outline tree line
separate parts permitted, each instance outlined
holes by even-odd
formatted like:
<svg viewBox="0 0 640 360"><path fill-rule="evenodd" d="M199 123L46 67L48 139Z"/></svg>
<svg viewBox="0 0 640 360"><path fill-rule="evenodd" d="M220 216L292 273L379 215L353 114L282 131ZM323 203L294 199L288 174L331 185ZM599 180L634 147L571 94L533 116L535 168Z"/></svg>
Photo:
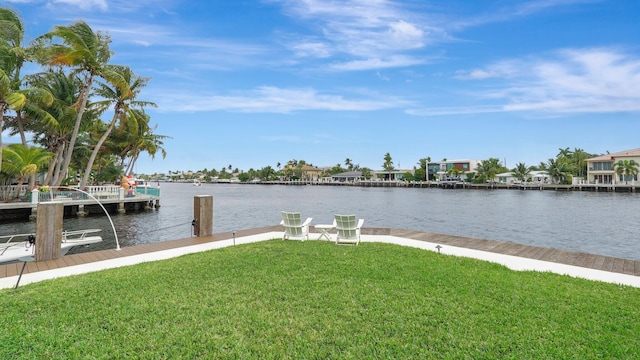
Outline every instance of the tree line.
<svg viewBox="0 0 640 360"><path fill-rule="evenodd" d="M47 171L42 185L58 186L75 182L82 188L91 183L116 181L122 175L131 173L137 160L143 152L153 157L159 153L166 157L163 141L167 136L156 134L145 109L156 106L154 102L138 99L139 95L150 79L135 74L127 65L111 64L110 36L106 33L96 32L85 22L80 21L67 25L54 26L52 30L25 44L23 23L19 13L0 7L0 129L20 138L20 143L4 147L0 153L0 181L5 185L16 182L20 185L27 181L34 187L36 174ZM39 71L26 75L22 73L27 64L37 65Z"/></svg>
<svg viewBox="0 0 640 360"><path fill-rule="evenodd" d="M464 181L476 183L482 183L494 181L497 174L511 172L515 178L525 182L533 171L546 171L555 182L569 185L574 177L584 177L587 173L587 159L602 155L589 153L577 147L570 151L570 147L560 148L555 158L551 158L536 165L530 165L520 162L513 168L508 168L497 158L490 158L481 161L474 171L464 172L453 167L447 171L447 175L453 179L465 175ZM303 179L305 165L314 166L308 161L291 159L284 166L279 161L275 167L267 166L260 169L250 169L246 171L242 171L230 165L219 169L188 171L186 176L179 170L168 174L176 180L181 177L186 179L197 178L202 178L206 181L216 178L221 179L230 179L235 176L242 182L250 181L256 179L263 181L281 180L286 179L292 180ZM372 169L355 164L352 159L346 158L343 163L339 163L322 171L320 177L329 177L336 174L352 171L360 171L363 179L372 179ZM418 181L435 180L435 172L429 171L428 167L432 160L430 156L418 160L412 171L408 171L403 174L403 179L407 181ZM613 165L616 174L625 179L634 178L638 173L639 164L633 160L621 160ZM383 158L382 169L388 172L396 170L391 153L386 153ZM153 174L150 178L157 178L157 174Z"/></svg>

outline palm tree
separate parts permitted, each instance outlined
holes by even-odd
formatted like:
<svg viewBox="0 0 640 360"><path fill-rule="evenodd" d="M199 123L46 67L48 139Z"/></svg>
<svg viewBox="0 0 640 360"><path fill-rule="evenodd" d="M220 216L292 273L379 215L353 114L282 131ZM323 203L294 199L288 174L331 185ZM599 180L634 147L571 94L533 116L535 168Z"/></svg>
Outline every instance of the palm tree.
<svg viewBox="0 0 640 360"><path fill-rule="evenodd" d="M348 158L346 158L344 162L345 166L347 166L347 168L349 171L353 170L353 167L352 160Z"/></svg>
<svg viewBox="0 0 640 360"><path fill-rule="evenodd" d="M582 177L586 174L587 166L587 165L585 160L590 158L592 155L579 148L574 148L573 154L572 156L575 162L578 169L576 175Z"/></svg>
<svg viewBox="0 0 640 360"><path fill-rule="evenodd" d="M4 161L3 171L11 175L18 176L17 185L15 189L14 198L18 198L21 187L25 180L29 179L30 183L29 189L35 188L35 175L42 166L46 165L52 154L39 147L28 147L21 144L12 144L2 150Z"/></svg>
<svg viewBox="0 0 640 360"><path fill-rule="evenodd" d="M105 100L93 103L93 105L102 108L102 110L113 107L113 117L95 146L87 163L83 177L78 187L84 188L87 183L94 162L102 146L114 128L117 121L123 122L130 121L137 122L137 113L129 110L134 107L140 109L146 106L156 106L155 103L143 101L135 100L136 97L147 83L149 79L137 76L133 73L129 67L113 67L125 81L128 86L111 86L105 83L99 83L95 93ZM133 128L138 128L134 124Z"/></svg>
<svg viewBox="0 0 640 360"><path fill-rule="evenodd" d="M159 151L163 159L166 157L167 153L163 146L164 144L163 140L172 138L169 136L161 135L153 133L157 126L151 128L147 125L141 127L141 128L135 137L133 142L133 146L130 152L131 160L126 171L127 174L132 173L139 156L143 152L147 152L153 160ZM148 122L148 114L147 116L147 124Z"/></svg>
<svg viewBox="0 0 640 360"><path fill-rule="evenodd" d="M39 37L39 59L44 65L53 66L70 66L74 74L78 74L82 79L82 84L76 105L77 111L74 127L59 171L63 174L67 173L76 141L93 84L96 77L101 77L111 84L121 85L124 80L108 65L111 55L109 47L110 39L108 35L104 35L100 32L96 33L82 20L68 26L55 26L52 31ZM57 180L53 185L59 185L61 181L61 175ZM60 39L60 43L51 41L55 38Z"/></svg>
<svg viewBox="0 0 640 360"><path fill-rule="evenodd" d="M394 170L393 162L390 153L386 153L384 157L384 160L383 167L385 170L385 171L389 172L393 170Z"/></svg>
<svg viewBox="0 0 640 360"><path fill-rule="evenodd" d="M640 165L634 160L620 160L614 164L614 168L617 175L620 176L624 175L624 179L625 183L628 183L629 178L634 178L638 173L638 168Z"/></svg>
<svg viewBox="0 0 640 360"><path fill-rule="evenodd" d="M526 180L531 171L531 168L526 166L524 163L517 163L515 168L512 170L514 177L518 178L523 184Z"/></svg>
<svg viewBox="0 0 640 360"><path fill-rule="evenodd" d="M478 165L476 169L477 175L483 182L490 181L493 187L493 181L498 173L502 167L500 164L499 159L495 158L490 158L483 161Z"/></svg>
<svg viewBox="0 0 640 360"><path fill-rule="evenodd" d="M10 78L4 70L0 69L0 133L2 132L4 119L5 119L5 113L10 110L19 110L26 103L27 99L25 95L13 90ZM0 171L2 168L2 156L0 151ZM0 137L0 147L2 146L1 135Z"/></svg>
<svg viewBox="0 0 640 360"><path fill-rule="evenodd" d="M547 165L547 171L552 178L553 179L559 182L563 182L567 179L568 171L566 161L551 159L549 159Z"/></svg>
<svg viewBox="0 0 640 360"><path fill-rule="evenodd" d="M65 74L60 70L44 72L30 77L29 83L50 93L54 100L48 105L42 107L43 111L52 115L51 120L44 122L34 122L30 124L30 129L34 134L33 141L53 153L49 166L47 177L44 184L55 184L62 180L64 174L61 170L64 159L64 155L69 146L69 141L72 134L77 113L76 105L81 86L80 82L75 76Z"/></svg>

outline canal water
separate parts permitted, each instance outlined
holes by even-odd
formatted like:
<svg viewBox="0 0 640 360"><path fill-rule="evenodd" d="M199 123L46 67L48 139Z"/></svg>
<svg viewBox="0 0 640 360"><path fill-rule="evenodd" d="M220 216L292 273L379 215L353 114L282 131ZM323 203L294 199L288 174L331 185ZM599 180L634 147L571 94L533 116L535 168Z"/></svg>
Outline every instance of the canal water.
<svg viewBox="0 0 640 360"><path fill-rule="evenodd" d="M214 200L214 229L216 233L274 225L280 222L280 211L300 211L304 217L313 217L312 224L331 224L334 213L355 214L365 220L364 227L405 229L495 240L631 259L640 261L640 194L627 193L547 191L395 188L373 188L338 186L308 186L209 184L197 186L187 183L161 183L161 207L153 211L111 215L121 247L183 238L192 236L193 198L197 195L212 195ZM104 241L75 252L115 247L115 238L108 219L104 214L95 214L85 218L65 218L64 227L70 230L101 228ZM35 221L18 223L0 224L0 235L35 232Z"/></svg>

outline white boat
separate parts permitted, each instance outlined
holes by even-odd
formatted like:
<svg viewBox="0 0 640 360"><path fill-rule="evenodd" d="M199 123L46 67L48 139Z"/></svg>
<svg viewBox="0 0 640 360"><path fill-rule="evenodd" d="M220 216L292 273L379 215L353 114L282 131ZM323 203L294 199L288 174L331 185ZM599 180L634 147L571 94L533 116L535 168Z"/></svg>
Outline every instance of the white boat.
<svg viewBox="0 0 640 360"><path fill-rule="evenodd" d="M20 234L4 236L0 236L0 263L15 261L20 259L34 256L35 246L35 234ZM61 256L66 255L71 248L101 242L102 240L101 236L87 234L93 234L101 231L101 229L89 229L85 230L63 231L62 235L61 252Z"/></svg>
<svg viewBox="0 0 640 360"><path fill-rule="evenodd" d="M200 180L194 180L193 185L194 186L201 186L201 184Z"/></svg>

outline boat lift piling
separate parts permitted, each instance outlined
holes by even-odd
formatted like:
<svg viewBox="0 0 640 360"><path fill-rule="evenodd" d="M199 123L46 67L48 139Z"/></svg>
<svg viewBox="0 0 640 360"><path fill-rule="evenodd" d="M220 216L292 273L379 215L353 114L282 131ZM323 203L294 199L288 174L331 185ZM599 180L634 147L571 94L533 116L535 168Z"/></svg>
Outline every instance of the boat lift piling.
<svg viewBox="0 0 640 360"><path fill-rule="evenodd" d="M34 255L18 259L24 262L14 289L17 289L25 269L28 262L52 260L62 257L61 252L63 221L64 205L60 202L53 202L42 202L37 205L36 230L35 240L31 236L29 242L34 248Z"/></svg>
<svg viewBox="0 0 640 360"><path fill-rule="evenodd" d="M194 227L194 234L196 237L200 237L213 235L213 196L209 195L198 195L194 197L194 219L192 223Z"/></svg>
<svg viewBox="0 0 640 360"><path fill-rule="evenodd" d="M35 261L53 260L61 257L60 248L61 250L63 222L64 205L60 202L44 202L37 205L36 233L35 252L34 257Z"/></svg>

